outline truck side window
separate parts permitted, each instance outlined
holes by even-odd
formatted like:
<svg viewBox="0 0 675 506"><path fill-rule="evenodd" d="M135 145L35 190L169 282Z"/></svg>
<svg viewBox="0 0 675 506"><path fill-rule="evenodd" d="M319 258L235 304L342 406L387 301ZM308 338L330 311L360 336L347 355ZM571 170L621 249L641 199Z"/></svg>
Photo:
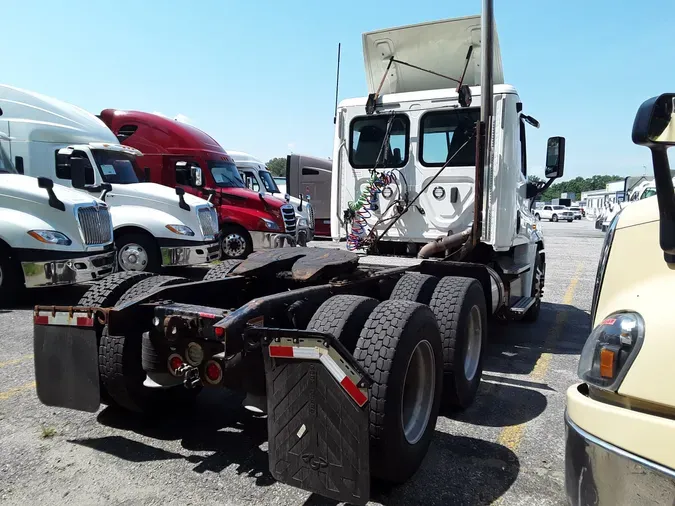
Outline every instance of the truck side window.
<svg viewBox="0 0 675 506"><path fill-rule="evenodd" d="M449 166L453 167L466 166L475 166L475 140L474 129L480 115L480 110L475 108L456 110L442 110L430 112L423 115L420 121L419 150L419 158L423 166L442 166L450 159Z"/></svg>
<svg viewBox="0 0 675 506"><path fill-rule="evenodd" d="M55 152L56 168L56 178L71 180L71 172L70 157L67 155L60 155L57 149ZM85 184L91 185L94 184L94 177L93 168L87 154L81 151L74 151L70 156L83 158L85 160L84 164L85 168Z"/></svg>
<svg viewBox="0 0 675 506"><path fill-rule="evenodd" d="M245 183L248 188L256 192L260 190L260 188L257 180L252 174L248 172L241 173L244 177Z"/></svg>
<svg viewBox="0 0 675 506"><path fill-rule="evenodd" d="M184 164L178 165L178 162L176 162L175 166L176 185L192 186L191 173L189 164Z"/></svg>
<svg viewBox="0 0 675 506"><path fill-rule="evenodd" d="M357 168L392 167L397 168L404 167L408 160L409 142L409 120L407 116L402 114L365 116L355 118L351 124L351 130L349 152L349 160L352 167ZM388 131L388 142L384 141Z"/></svg>
<svg viewBox="0 0 675 506"><path fill-rule="evenodd" d="M302 175L319 175L319 171L315 169L307 168L303 168L302 171Z"/></svg>

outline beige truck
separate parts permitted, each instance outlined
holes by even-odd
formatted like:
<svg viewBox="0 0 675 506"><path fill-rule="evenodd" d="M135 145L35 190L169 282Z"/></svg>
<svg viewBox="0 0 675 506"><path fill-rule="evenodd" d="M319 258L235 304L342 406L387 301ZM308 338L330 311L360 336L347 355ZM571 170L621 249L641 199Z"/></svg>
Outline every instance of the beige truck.
<svg viewBox="0 0 675 506"><path fill-rule="evenodd" d="M567 390L566 429L566 492L571 505L675 504L675 340L671 298L675 285L675 198L666 149L675 144L674 94L665 94L644 102L638 111L633 127L633 142L651 148L657 195L636 202L620 211L609 224L599 263L591 313L593 329L581 353L578 372L582 381Z"/></svg>

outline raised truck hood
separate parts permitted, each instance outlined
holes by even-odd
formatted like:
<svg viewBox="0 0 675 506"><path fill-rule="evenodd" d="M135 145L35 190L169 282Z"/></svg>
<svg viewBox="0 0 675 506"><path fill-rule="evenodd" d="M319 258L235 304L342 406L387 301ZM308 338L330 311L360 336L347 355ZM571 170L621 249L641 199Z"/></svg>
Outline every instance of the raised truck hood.
<svg viewBox="0 0 675 506"><path fill-rule="evenodd" d="M456 79L460 79L465 65L466 57L469 47L473 46L472 56L463 83L470 86L480 86L481 36L481 16L470 16L367 32L363 34L363 51L367 83L369 93L375 93L381 81L391 57ZM381 94L409 92L436 89L454 88L458 83L397 63L393 63L382 88ZM504 77L496 26L494 31L493 78L495 84L504 84Z"/></svg>

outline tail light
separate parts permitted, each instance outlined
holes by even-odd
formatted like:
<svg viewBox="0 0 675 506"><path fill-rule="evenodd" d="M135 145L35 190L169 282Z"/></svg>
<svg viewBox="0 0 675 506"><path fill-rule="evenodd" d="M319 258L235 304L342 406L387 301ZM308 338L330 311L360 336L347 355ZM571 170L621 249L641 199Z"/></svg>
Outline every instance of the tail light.
<svg viewBox="0 0 675 506"><path fill-rule="evenodd" d="M220 364L213 360L211 360L206 363L204 370L205 379L211 384L215 385L220 383L222 379L222 368Z"/></svg>
<svg viewBox="0 0 675 506"><path fill-rule="evenodd" d="M169 356L168 361L169 372L175 376L179 376L180 374L178 372L184 364L183 360L181 356L177 354L173 354Z"/></svg>

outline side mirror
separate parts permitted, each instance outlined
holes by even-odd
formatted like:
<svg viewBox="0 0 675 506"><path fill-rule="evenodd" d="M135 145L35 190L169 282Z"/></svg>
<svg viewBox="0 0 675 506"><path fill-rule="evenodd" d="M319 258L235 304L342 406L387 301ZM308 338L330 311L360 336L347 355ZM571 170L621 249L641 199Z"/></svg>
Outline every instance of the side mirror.
<svg viewBox="0 0 675 506"><path fill-rule="evenodd" d="M311 199L311 198L310 194L306 194L305 199L308 203Z"/></svg>
<svg viewBox="0 0 675 506"><path fill-rule="evenodd" d="M198 187L203 187L203 178L202 169L198 166L192 164L190 171L191 179L193 186Z"/></svg>
<svg viewBox="0 0 675 506"><path fill-rule="evenodd" d="M660 218L660 244L666 262L675 264L675 193L671 176L667 150L669 146L675 145L675 93L670 93L654 97L644 102L640 107L636 115L633 126L632 139L635 144L646 146L650 148L652 155L654 178Z"/></svg>
<svg viewBox="0 0 675 506"><path fill-rule="evenodd" d="M73 187L79 189L84 189L86 185L86 175L85 160L80 157L71 157L70 161L71 169L71 179Z"/></svg>
<svg viewBox="0 0 675 506"><path fill-rule="evenodd" d="M562 177L564 172L565 146L565 137L552 137L548 139L546 160L545 175L548 178L553 179Z"/></svg>
<svg viewBox="0 0 675 506"><path fill-rule="evenodd" d="M658 97L655 97L646 101L640 106L633 124L632 139L635 144L651 147L655 147L660 145L665 147L675 145L675 119L673 116L675 101L675 94L664 94Z"/></svg>

